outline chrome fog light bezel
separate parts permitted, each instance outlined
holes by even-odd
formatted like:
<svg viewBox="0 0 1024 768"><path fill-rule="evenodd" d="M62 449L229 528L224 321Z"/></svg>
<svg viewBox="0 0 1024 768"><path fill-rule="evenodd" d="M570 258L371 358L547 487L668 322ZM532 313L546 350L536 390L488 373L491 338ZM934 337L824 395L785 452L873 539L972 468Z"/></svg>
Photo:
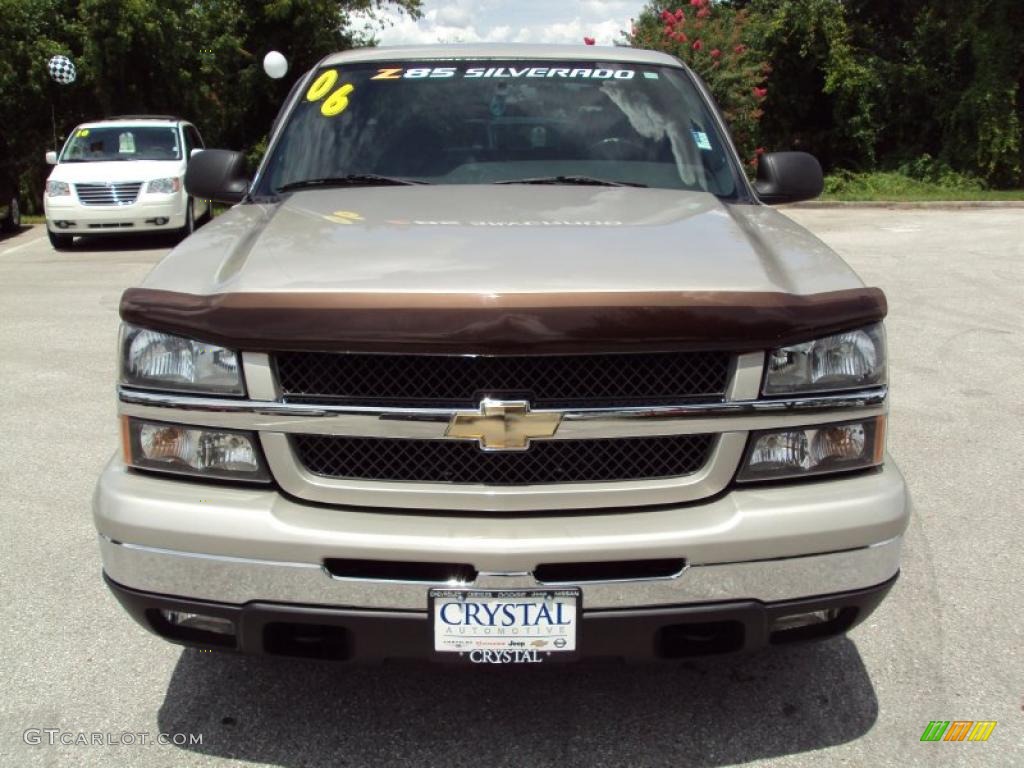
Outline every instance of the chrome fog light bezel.
<svg viewBox="0 0 1024 768"><path fill-rule="evenodd" d="M236 634L234 622L229 619L208 614L196 613L171 609L160 609L160 617L171 626L181 627L228 636Z"/></svg>

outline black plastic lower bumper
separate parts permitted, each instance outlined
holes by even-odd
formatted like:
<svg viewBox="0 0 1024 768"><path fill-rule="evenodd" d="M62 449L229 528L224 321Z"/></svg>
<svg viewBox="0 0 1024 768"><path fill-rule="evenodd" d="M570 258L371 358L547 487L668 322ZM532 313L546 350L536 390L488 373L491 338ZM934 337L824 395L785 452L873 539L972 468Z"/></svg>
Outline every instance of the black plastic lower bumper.
<svg viewBox="0 0 1024 768"><path fill-rule="evenodd" d="M377 661L390 658L433 658L430 621L427 612L369 610L258 602L234 605L152 594L120 585L104 575L106 582L124 608L145 628L174 643L254 654L356 661ZM788 642L819 639L843 633L870 616L898 578L898 574L882 584L850 592L777 602L739 601L634 609L584 610L579 639L580 656L624 658L630 660L677 659L745 651ZM177 611L230 620L234 631L228 635L169 623L160 611ZM821 622L797 627L782 618L827 611Z"/></svg>

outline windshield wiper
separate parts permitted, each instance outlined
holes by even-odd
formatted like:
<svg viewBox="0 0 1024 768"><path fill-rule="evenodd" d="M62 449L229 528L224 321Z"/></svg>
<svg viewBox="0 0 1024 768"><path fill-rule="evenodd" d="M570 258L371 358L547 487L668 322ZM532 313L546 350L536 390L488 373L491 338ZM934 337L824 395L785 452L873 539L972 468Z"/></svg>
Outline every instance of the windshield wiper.
<svg viewBox="0 0 1024 768"><path fill-rule="evenodd" d="M580 175L562 175L560 176L542 177L504 180L493 182L495 184L547 184L554 185L558 184L623 187L646 187L647 185L641 183L627 182L620 182Z"/></svg>
<svg viewBox="0 0 1024 768"><path fill-rule="evenodd" d="M276 192L280 193L299 189L356 186L399 186L428 184L429 182L365 173L360 173L334 177L328 177L309 179L287 183L277 188Z"/></svg>

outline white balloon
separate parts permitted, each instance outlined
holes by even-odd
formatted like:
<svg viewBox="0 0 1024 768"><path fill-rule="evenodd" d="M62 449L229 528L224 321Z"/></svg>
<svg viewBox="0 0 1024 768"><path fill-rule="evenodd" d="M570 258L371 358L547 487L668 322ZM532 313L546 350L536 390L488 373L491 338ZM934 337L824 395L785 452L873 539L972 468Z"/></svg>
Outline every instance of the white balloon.
<svg viewBox="0 0 1024 768"><path fill-rule="evenodd" d="M61 84L66 85L73 83L76 78L76 69L72 61L67 57L63 55L55 55L48 60L48 69L52 79Z"/></svg>
<svg viewBox="0 0 1024 768"><path fill-rule="evenodd" d="M264 70L268 76L274 79L280 79L287 73L288 67L288 63L285 57L279 51L271 51L264 56L263 65Z"/></svg>

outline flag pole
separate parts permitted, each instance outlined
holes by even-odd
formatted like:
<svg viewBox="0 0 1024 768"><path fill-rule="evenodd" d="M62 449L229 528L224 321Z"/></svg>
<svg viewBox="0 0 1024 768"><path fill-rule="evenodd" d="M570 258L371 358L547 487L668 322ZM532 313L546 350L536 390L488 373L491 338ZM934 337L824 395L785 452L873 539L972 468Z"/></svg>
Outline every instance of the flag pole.
<svg viewBox="0 0 1024 768"><path fill-rule="evenodd" d="M55 113L55 109L53 87L51 83L51 119L53 135L53 147L54 151L58 151L57 142L57 133Z"/></svg>

